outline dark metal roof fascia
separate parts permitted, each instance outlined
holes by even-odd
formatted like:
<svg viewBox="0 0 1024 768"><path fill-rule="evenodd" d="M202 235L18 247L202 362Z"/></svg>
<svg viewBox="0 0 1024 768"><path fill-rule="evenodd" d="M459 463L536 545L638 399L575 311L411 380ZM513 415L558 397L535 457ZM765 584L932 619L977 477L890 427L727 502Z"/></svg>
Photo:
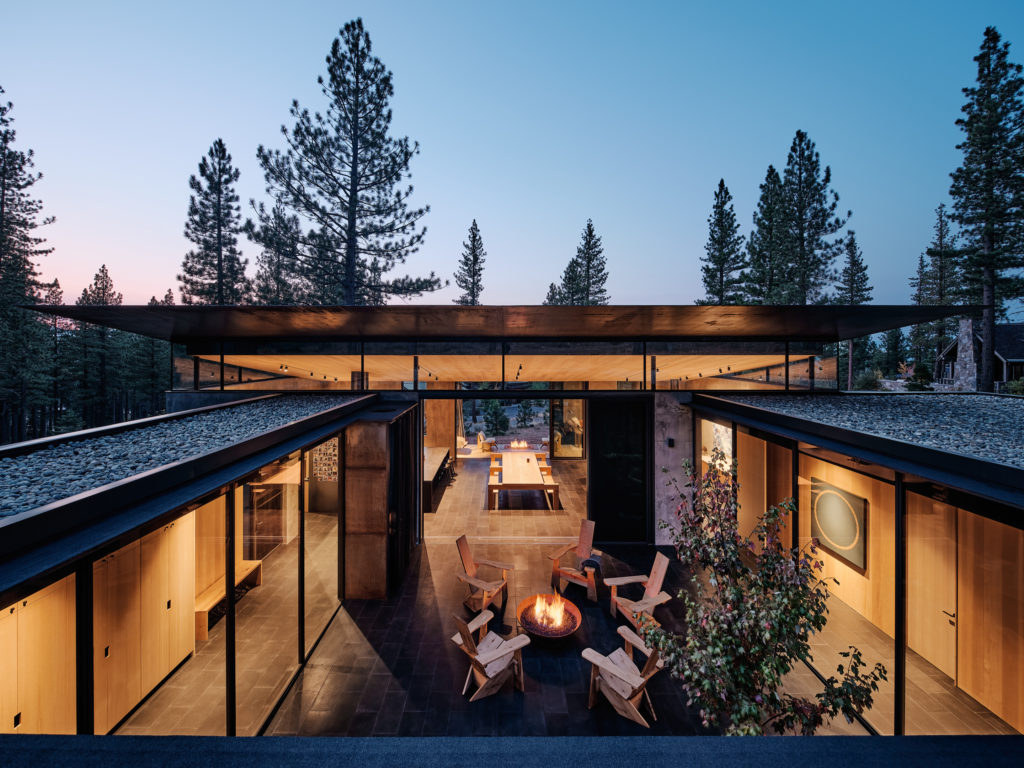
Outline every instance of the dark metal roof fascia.
<svg viewBox="0 0 1024 768"><path fill-rule="evenodd" d="M695 394L693 404L696 409L769 432L809 443L841 453L870 461L895 470L916 475L972 494L1024 510L1024 470L980 458L934 449L903 441L832 426L704 394Z"/></svg>
<svg viewBox="0 0 1024 768"><path fill-rule="evenodd" d="M115 514L57 540L47 542L37 548L0 565L0 604L21 598L12 591L27 583L34 584L25 593L29 593L53 580L52 574L78 560L102 549L109 549L112 541L117 547L135 537L140 528L160 517L212 493L283 456L316 443L354 422L363 420L364 411L360 410L340 417L326 424L259 451L199 478L174 487L129 509Z"/></svg>
<svg viewBox="0 0 1024 768"><path fill-rule="evenodd" d="M977 310L974 306L857 305L765 306L620 305L581 307L514 305L467 307L424 305L378 307L130 306L29 305L27 309L185 344L243 339L258 340L485 340L489 339L528 340L761 340L765 341L798 340L828 343Z"/></svg>
<svg viewBox="0 0 1024 768"><path fill-rule="evenodd" d="M15 555L56 536L60 536L97 522L113 511L121 510L196 479L263 449L276 445L294 436L300 436L312 429L363 408L375 399L376 395L367 395L243 441L194 457L172 463L18 514L0 519L0 560Z"/></svg>

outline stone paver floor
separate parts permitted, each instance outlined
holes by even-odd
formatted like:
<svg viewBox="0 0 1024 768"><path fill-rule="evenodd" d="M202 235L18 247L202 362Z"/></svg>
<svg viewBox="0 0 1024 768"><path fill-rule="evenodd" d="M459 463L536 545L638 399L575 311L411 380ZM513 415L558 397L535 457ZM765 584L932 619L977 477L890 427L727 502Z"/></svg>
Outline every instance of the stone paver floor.
<svg viewBox="0 0 1024 768"><path fill-rule="evenodd" d="M468 665L466 657L449 639L456 630L451 615L470 616L461 603L467 592L454 574L461 571L454 540L430 539L418 549L401 592L384 601L346 601L267 730L268 735L421 736L698 734L700 725L687 710L681 689L666 672L656 675L648 685L658 718L649 731L619 716L602 697L592 711L586 707L590 665L579 655L586 646L607 654L620 645L616 622L608 613L608 592L601 584L598 604L588 602L583 588L570 585L564 594L583 611L582 629L561 645L543 646L535 641L524 650L525 694L509 685L493 697L472 703L461 692ZM556 545L526 540L472 541L474 556L514 562L516 570L509 578L510 593L503 615L494 619L491 629L507 636L516 631L515 609L521 599L536 593L549 591L550 563L546 556ZM655 555L652 546L609 547L602 561L605 576L647 572ZM660 606L656 615L667 627L678 623L677 606ZM680 575L674 563L665 589L675 592Z"/></svg>

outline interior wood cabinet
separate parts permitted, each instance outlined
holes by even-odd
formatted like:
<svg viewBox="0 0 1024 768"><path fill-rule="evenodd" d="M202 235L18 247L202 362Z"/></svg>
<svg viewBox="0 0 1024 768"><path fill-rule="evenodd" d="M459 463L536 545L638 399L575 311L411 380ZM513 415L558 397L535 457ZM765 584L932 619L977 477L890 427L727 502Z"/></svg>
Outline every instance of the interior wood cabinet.
<svg viewBox="0 0 1024 768"><path fill-rule="evenodd" d="M93 564L93 587L94 728L96 733L106 734L140 701L142 695L141 674L141 540L136 540Z"/></svg>
<svg viewBox="0 0 1024 768"><path fill-rule="evenodd" d="M0 733L9 733L16 732L16 718L18 714L18 678L17 603L3 608L0 614Z"/></svg>
<svg viewBox="0 0 1024 768"><path fill-rule="evenodd" d="M141 681L143 694L147 693L159 684L168 673L194 650L193 614L194 610L194 559L195 539L193 514L189 513L143 537L141 541Z"/></svg>
<svg viewBox="0 0 1024 768"><path fill-rule="evenodd" d="M189 513L93 563L94 677L94 728L96 733L107 733L174 669L176 665L194 651L195 531L195 514Z"/></svg>
<svg viewBox="0 0 1024 768"><path fill-rule="evenodd" d="M33 733L70 734L76 732L75 643L75 582L73 574L14 604L4 607L0 613L0 733Z"/></svg>

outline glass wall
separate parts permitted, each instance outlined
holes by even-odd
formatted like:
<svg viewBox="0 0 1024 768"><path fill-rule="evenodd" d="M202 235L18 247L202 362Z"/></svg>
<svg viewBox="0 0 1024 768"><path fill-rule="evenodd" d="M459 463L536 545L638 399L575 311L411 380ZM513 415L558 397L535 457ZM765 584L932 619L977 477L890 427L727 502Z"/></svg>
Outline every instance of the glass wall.
<svg viewBox="0 0 1024 768"><path fill-rule="evenodd" d="M310 651L339 604L343 590L339 585L339 574L343 573L343 565L339 557L339 522L340 512L339 437L332 437L304 453L304 476L305 480L304 499L304 635L306 653Z"/></svg>
<svg viewBox="0 0 1024 768"><path fill-rule="evenodd" d="M114 732L127 735L224 735L226 727L226 626L224 605L227 544L227 493L191 505L183 514L93 564L94 618L94 693L95 733L107 733L147 695L147 699Z"/></svg>
<svg viewBox="0 0 1024 768"><path fill-rule="evenodd" d="M863 716L881 735L894 733L895 619L895 492L893 483L802 453L799 460L799 544L806 547L814 537L819 543L815 557L822 562L821 577L827 581L830 594L828 624L811 639L814 666L825 676L834 675L838 665L848 663L839 653L854 644L861 652L869 669L880 661L890 673L874 696L874 706Z"/></svg>
<svg viewBox="0 0 1024 768"><path fill-rule="evenodd" d="M724 464L723 469L727 469L733 462L733 430L731 426L715 422L701 417L698 421L698 437L701 449L700 456L700 469L702 474L708 471L711 466L712 456L716 450L721 453Z"/></svg>
<svg viewBox="0 0 1024 768"><path fill-rule="evenodd" d="M789 448L755 436L740 427L736 431L738 533L745 537L749 537L754 528L769 508L793 497L792 480L792 452ZM787 516L780 532L783 546L792 547L791 520Z"/></svg>
<svg viewBox="0 0 1024 768"><path fill-rule="evenodd" d="M552 399L550 405L551 435L550 455L554 459L586 458L587 423L585 405L585 401L581 399Z"/></svg>
<svg viewBox="0 0 1024 768"><path fill-rule="evenodd" d="M546 383L565 389L612 390L642 388L645 374L643 344L632 342L514 342L506 344L505 365L505 380L508 385ZM582 386L570 387L569 382L576 382Z"/></svg>
<svg viewBox="0 0 1024 768"><path fill-rule="evenodd" d="M285 690L299 663L298 636L298 578L301 516L300 507L301 471L300 452L296 452L262 468L235 490L235 519L236 607L235 634L237 735L255 735ZM248 582L242 574L255 574Z"/></svg>

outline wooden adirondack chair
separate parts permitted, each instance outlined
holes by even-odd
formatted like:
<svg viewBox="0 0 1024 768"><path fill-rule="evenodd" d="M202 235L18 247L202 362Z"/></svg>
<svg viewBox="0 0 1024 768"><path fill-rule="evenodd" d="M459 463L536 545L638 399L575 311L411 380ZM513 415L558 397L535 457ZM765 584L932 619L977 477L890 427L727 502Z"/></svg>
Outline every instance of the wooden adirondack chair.
<svg viewBox="0 0 1024 768"><path fill-rule="evenodd" d="M473 680L478 687L469 700L475 701L496 693L511 676L515 687L524 692L522 648L530 644L530 639L525 633L506 640L495 633L488 633L487 625L494 615L490 610L485 610L469 623L453 614L459 632L450 639L470 658L470 665L462 692L464 696ZM479 638L474 638L473 633L479 630Z"/></svg>
<svg viewBox="0 0 1024 768"><path fill-rule="evenodd" d="M638 628L641 616L648 621L660 626L653 616L654 607L670 600L671 596L661 590L670 560L663 553L657 553L650 574L646 576L642 575L608 578L603 579L604 584L611 588L610 611L613 618L617 615L617 610L621 610L626 618L633 626ZM635 583L642 583L645 588L643 597L639 600L634 601L618 595L618 587Z"/></svg>
<svg viewBox="0 0 1024 768"><path fill-rule="evenodd" d="M561 592L561 580L565 580L585 587L589 601L597 602L597 596L595 574L595 569L589 566L583 567L582 562L595 555L600 556L601 552L592 548L595 525L594 521L582 519L578 541L564 546L548 555L552 562L551 585L556 592ZM577 568L561 564L561 559L571 551L575 551L577 559Z"/></svg>
<svg viewBox="0 0 1024 768"><path fill-rule="evenodd" d="M465 599L464 603L470 611L477 612L485 610L489 605L494 604L498 595L503 593L505 602L508 596L507 577L508 571L513 569L513 564L487 560L474 560L469 547L467 537L463 535L457 539L457 547L465 570L465 574L457 574L458 579L470 587L470 595ZM486 581L478 577L479 566L487 566L498 570L502 573L500 580Z"/></svg>
<svg viewBox="0 0 1024 768"><path fill-rule="evenodd" d="M651 700L646 688L648 682L663 665L658 652L647 647L641 638L628 628L621 625L617 631L624 640L624 647L607 656L601 655L589 647L582 651L583 658L592 664L589 689L588 708L594 708L598 692L604 695L620 715L645 727L651 727L639 711L640 704L645 701L653 720L657 720ZM639 650L646 658L643 668L638 668L633 659L633 650Z"/></svg>

